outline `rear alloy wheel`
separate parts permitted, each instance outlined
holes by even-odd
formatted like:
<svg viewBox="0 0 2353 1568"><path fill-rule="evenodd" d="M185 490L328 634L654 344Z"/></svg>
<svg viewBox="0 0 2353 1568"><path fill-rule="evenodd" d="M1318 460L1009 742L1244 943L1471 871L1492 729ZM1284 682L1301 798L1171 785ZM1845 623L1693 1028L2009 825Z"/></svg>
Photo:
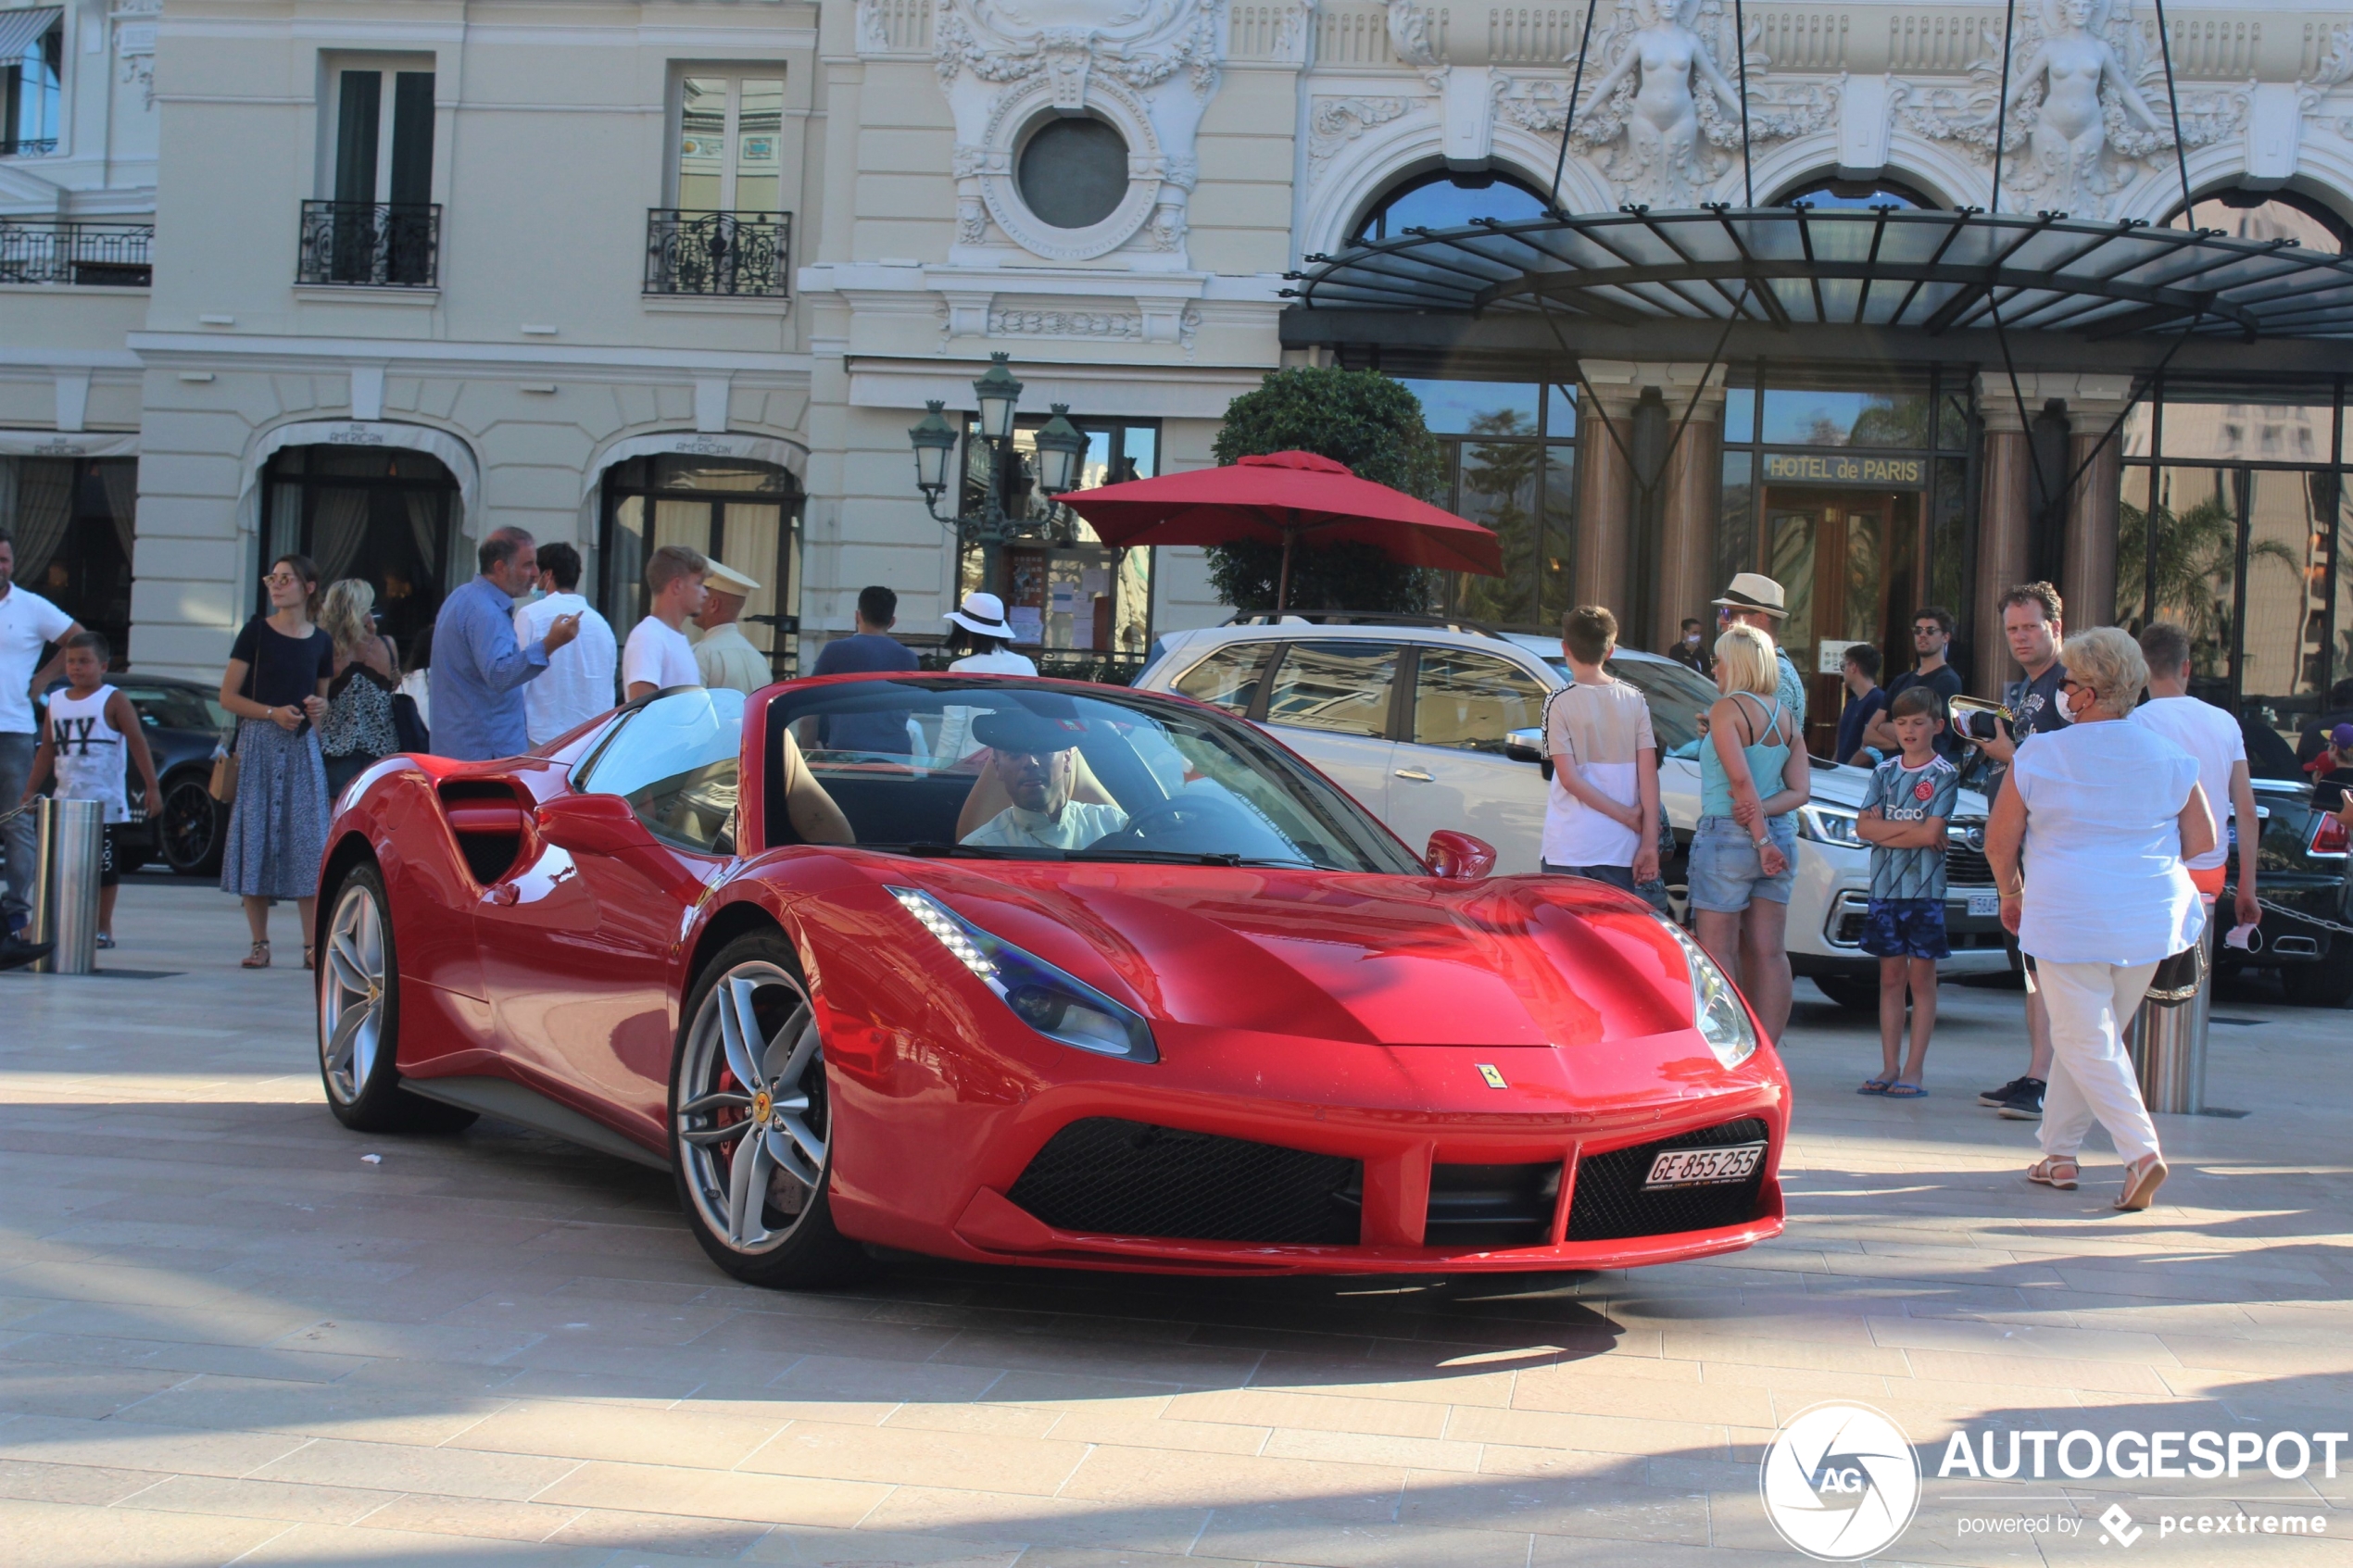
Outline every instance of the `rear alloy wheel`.
<svg viewBox="0 0 2353 1568"><path fill-rule="evenodd" d="M156 824L156 841L162 859L175 873L187 876L210 876L219 874L225 838L225 812L210 794L208 778L194 772L182 772L165 784L161 813Z"/></svg>
<svg viewBox="0 0 2353 1568"><path fill-rule="evenodd" d="M381 879L374 866L365 864L349 872L338 889L319 956L317 983L321 1073L330 1110L347 1129L375 1133L429 1133L459 1131L477 1120L477 1113L417 1097L402 1088L396 1060L398 1034L398 985L394 937Z"/></svg>
<svg viewBox="0 0 2353 1568"><path fill-rule="evenodd" d="M671 1145L682 1205L700 1244L721 1269L748 1283L780 1289L835 1284L865 1272L865 1254L835 1228L828 1205L834 1146L822 1039L792 950L780 932L749 933L723 950L694 988L671 1085Z"/></svg>

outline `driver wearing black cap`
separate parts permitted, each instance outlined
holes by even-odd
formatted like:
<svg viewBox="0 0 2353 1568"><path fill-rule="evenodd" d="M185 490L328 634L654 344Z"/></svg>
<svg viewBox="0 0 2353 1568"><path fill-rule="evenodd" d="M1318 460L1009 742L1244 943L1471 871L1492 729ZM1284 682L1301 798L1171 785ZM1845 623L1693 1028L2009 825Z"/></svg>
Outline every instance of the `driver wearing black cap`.
<svg viewBox="0 0 2353 1568"><path fill-rule="evenodd" d="M1013 803L966 835L962 842L977 846L1064 849L1083 848L1127 825L1128 815L1116 806L1071 799L1076 770L1075 755L1085 723L1075 716L1060 720L1023 709L981 714L973 726L975 738L994 750L997 772Z"/></svg>

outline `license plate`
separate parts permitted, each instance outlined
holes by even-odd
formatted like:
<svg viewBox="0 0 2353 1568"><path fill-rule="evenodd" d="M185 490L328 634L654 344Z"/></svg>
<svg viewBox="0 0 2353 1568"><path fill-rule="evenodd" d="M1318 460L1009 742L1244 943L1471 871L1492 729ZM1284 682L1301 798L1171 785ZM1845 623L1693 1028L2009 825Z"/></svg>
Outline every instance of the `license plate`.
<svg viewBox="0 0 2353 1568"><path fill-rule="evenodd" d="M1995 917L1999 914L1999 893L1990 892L1973 892L1968 895L1968 913L1972 918Z"/></svg>
<svg viewBox="0 0 2353 1568"><path fill-rule="evenodd" d="M1656 1156L1643 1185L1644 1190L1743 1181L1755 1172L1768 1146L1761 1142L1730 1147L1666 1150Z"/></svg>

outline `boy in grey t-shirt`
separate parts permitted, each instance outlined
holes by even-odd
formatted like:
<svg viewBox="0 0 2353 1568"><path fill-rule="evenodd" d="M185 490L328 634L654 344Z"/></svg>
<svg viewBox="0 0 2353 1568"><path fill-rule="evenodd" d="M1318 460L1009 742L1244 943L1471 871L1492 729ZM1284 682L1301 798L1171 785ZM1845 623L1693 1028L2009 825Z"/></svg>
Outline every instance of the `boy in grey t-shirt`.
<svg viewBox="0 0 2353 1568"><path fill-rule="evenodd" d="M1959 771L1933 748L1944 724L1944 703L1931 688L1916 685L1897 695L1888 711L1903 750L1874 768L1857 823L1858 835L1872 846L1870 890L1861 947L1881 960L1881 1075L1866 1081L1860 1092L1906 1099L1924 1096L1924 1060L1936 1012L1937 961L1950 955L1944 924L1945 829L1958 799ZM1900 1073L1898 1067L1907 989L1912 1007L1911 1048Z"/></svg>

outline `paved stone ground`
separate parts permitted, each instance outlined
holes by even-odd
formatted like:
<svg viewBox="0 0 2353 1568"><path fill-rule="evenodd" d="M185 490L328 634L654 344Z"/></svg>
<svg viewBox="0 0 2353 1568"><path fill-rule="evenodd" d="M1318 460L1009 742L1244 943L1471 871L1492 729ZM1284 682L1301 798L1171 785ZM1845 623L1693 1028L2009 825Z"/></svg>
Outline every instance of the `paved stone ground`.
<svg viewBox="0 0 2353 1568"><path fill-rule="evenodd" d="M796 1298L732 1286L698 1254L661 1176L490 1123L454 1139L407 1142L347 1135L321 1108L304 972L242 973L234 906L208 888L139 877L126 889L111 976L0 975L0 1553L7 1564L673 1564L693 1561L1057 1567L1198 1561L1366 1567L1793 1562L1761 1513L1755 1463L1776 1424L1819 1399L1858 1397L1891 1413L1932 1457L1957 1423L2064 1429L2346 1428L2353 1380L2346 1017L2229 997L2214 1036L2211 1097L2246 1117L2161 1120L2177 1174L2148 1215L2108 1215L2118 1167L2103 1147L2073 1196L2025 1185L2032 1130L1974 1107L1974 1090L2018 1069L2018 995L1950 986L1926 1101L1889 1105L1851 1092L1877 1057L1869 1031L1819 1001L1802 1004L1787 1053L1800 1095L1789 1234L1774 1245L1702 1265L1515 1281L1195 1283L911 1264L849 1295ZM2130 1562L2347 1562L2347 1481L2257 1474L2235 1483L1929 1484L1902 1561L2073 1563L2109 1554L2090 1519L2120 1499L2147 1528ZM2152 1485L2216 1513L2323 1515L2329 1537L2158 1537ZM2026 1515L2082 1523L2071 1537L1964 1536L1966 1520Z"/></svg>

